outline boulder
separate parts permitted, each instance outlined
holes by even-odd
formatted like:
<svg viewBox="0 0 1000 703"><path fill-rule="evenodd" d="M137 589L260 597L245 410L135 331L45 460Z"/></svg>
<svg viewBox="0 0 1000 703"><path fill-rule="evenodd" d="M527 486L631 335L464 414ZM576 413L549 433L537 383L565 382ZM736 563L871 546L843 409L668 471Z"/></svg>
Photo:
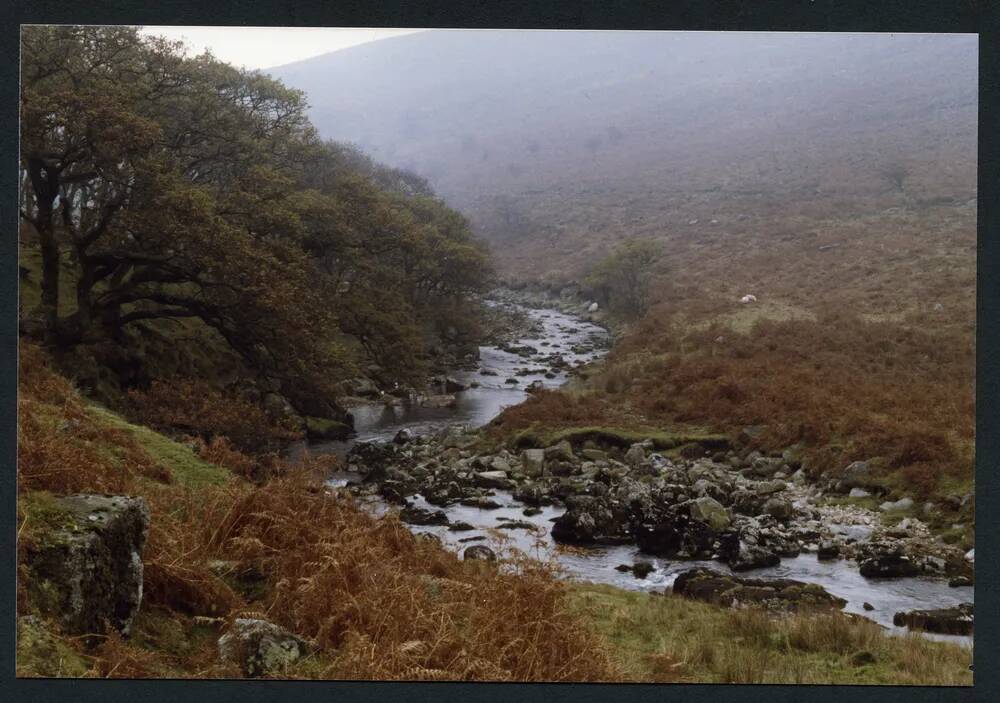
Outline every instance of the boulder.
<svg viewBox="0 0 1000 703"><path fill-rule="evenodd" d="M576 458L573 452L572 446L568 440L562 440L556 444L546 448L543 450L546 461L561 461L574 462Z"/></svg>
<svg viewBox="0 0 1000 703"><path fill-rule="evenodd" d="M596 462L601 461L608 461L608 456L606 452L595 448L586 448L581 451L581 455L587 460Z"/></svg>
<svg viewBox="0 0 1000 703"><path fill-rule="evenodd" d="M917 610L905 612L896 612L893 618L893 624L897 626L903 626L932 633L954 635L972 635L974 627L974 606L970 603L963 603L957 606L950 608L927 610Z"/></svg>
<svg viewBox="0 0 1000 703"><path fill-rule="evenodd" d="M447 376L444 380L443 386L446 394L451 394L463 391L468 387L455 379Z"/></svg>
<svg viewBox="0 0 1000 703"><path fill-rule="evenodd" d="M753 446L765 433L768 428L764 425L745 426L740 432L738 436L738 440L741 444Z"/></svg>
<svg viewBox="0 0 1000 703"><path fill-rule="evenodd" d="M143 574L142 554L149 527L149 509L141 497L84 494L54 499L49 511L56 518L26 544L26 562L30 573L29 589L37 591L35 601L42 612L58 618L66 634L102 634L110 627L126 635L142 600Z"/></svg>
<svg viewBox="0 0 1000 703"><path fill-rule="evenodd" d="M637 562L630 568L635 578L644 579L655 570L652 564L645 562Z"/></svg>
<svg viewBox="0 0 1000 703"><path fill-rule="evenodd" d="M401 510L398 517L404 522L415 525L445 525L449 524L449 519L443 510L432 511L417 507L408 506Z"/></svg>
<svg viewBox="0 0 1000 703"><path fill-rule="evenodd" d="M454 407L457 403L457 399L454 395L448 394L443 394L439 395L434 395L426 396L420 399L419 406L427 408L447 408Z"/></svg>
<svg viewBox="0 0 1000 703"><path fill-rule="evenodd" d="M627 513L619 506L614 505L606 497L582 496L572 496L567 499L568 510L557 518L553 525L551 532L553 539L557 542L575 544L625 544L632 540Z"/></svg>
<svg viewBox="0 0 1000 703"><path fill-rule="evenodd" d="M920 574L920 568L913 560L898 551L893 550L872 554L861 560L859 564L861 575L870 578L885 578L914 576Z"/></svg>
<svg viewBox="0 0 1000 703"><path fill-rule="evenodd" d="M911 509L915 502L907 496L896 501L886 501L881 504L880 508L883 512L896 511L903 511Z"/></svg>
<svg viewBox="0 0 1000 703"><path fill-rule="evenodd" d="M746 538L741 537L739 532L729 532L720 536L720 545L719 556L724 561L735 571L742 571L779 565L780 561L779 555L772 549L759 543L756 539L751 538L752 534Z"/></svg>
<svg viewBox="0 0 1000 703"><path fill-rule="evenodd" d="M844 470L840 479L840 485L845 490L853 488L859 488L866 489L873 488L878 486L878 482L873 473L869 463L865 461L855 461L847 466Z"/></svg>
<svg viewBox="0 0 1000 703"><path fill-rule="evenodd" d="M838 610L846 606L846 601L831 594L819 585L790 579L755 579L738 577L703 568L696 568L680 573L673 584L673 592L680 596L731 608L754 606L781 612L808 610Z"/></svg>
<svg viewBox="0 0 1000 703"><path fill-rule="evenodd" d="M475 473L473 477L476 485L481 487L505 489L513 487L513 483L509 478L506 472L502 470L489 470Z"/></svg>
<svg viewBox="0 0 1000 703"><path fill-rule="evenodd" d="M281 627L262 619L238 618L233 623L232 628L217 641L220 659L224 661L238 664L246 677L255 677L284 673L289 666L308 653L308 646L305 641Z"/></svg>
<svg viewBox="0 0 1000 703"><path fill-rule="evenodd" d="M837 543L830 541L824 541L819 546L817 553L818 560L823 561L828 561L837 559L840 555L840 548Z"/></svg>
<svg viewBox="0 0 1000 703"><path fill-rule="evenodd" d="M544 473L544 465L545 461L544 450L540 449L524 449L521 454L522 472L530 478L536 478L540 476Z"/></svg>
<svg viewBox="0 0 1000 703"><path fill-rule="evenodd" d="M483 545L473 545L468 547L463 551L462 556L463 560L473 560L496 561L497 557L496 553L491 549Z"/></svg>
<svg viewBox="0 0 1000 703"><path fill-rule="evenodd" d="M407 428L401 428L394 436L392 442L398 445L402 445L410 442L413 438L412 432Z"/></svg>
<svg viewBox="0 0 1000 703"><path fill-rule="evenodd" d="M700 498L695 499L687 503L689 514L692 519L702 522L710 526L714 531L721 532L730 526L730 518L726 509L723 505L713 498L705 496Z"/></svg>
<svg viewBox="0 0 1000 703"><path fill-rule="evenodd" d="M771 516L780 521L787 521L794 515L794 509L790 501L777 497L771 497L766 501L762 507L764 513Z"/></svg>
<svg viewBox="0 0 1000 703"><path fill-rule="evenodd" d="M625 463L631 467L636 468L646 460L646 451L644 446L640 443L635 443L630 446L624 457Z"/></svg>

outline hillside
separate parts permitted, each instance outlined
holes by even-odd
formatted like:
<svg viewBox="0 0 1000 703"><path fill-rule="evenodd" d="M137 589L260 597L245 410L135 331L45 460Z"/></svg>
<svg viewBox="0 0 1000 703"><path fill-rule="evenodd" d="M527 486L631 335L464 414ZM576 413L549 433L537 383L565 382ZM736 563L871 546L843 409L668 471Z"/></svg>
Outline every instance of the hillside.
<svg viewBox="0 0 1000 703"><path fill-rule="evenodd" d="M572 279L622 237L655 236L675 247L699 249L696 258L677 253L683 268L700 267L705 250L753 248L794 238L806 246L838 243L815 231L829 220L870 215L888 208L964 203L975 196L976 38L966 36L548 32L432 31L372 43L270 70L273 75L308 94L311 118L324 136L355 142L384 162L418 171L493 241L502 270L517 277Z"/></svg>

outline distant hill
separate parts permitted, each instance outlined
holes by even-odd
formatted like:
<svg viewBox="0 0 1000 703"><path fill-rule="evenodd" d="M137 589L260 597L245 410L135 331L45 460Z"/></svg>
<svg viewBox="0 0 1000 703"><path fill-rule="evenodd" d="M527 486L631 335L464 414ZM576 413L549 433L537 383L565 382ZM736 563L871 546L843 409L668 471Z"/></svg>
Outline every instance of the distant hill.
<svg viewBox="0 0 1000 703"><path fill-rule="evenodd" d="M484 31L430 31L365 44L274 69L269 72L308 94L313 120L325 137L356 143L380 161L419 172L491 240L504 271L516 275L572 277L619 238L629 236L684 237L688 246L710 222L739 234L751 223L770 223L793 216L813 219L868 214L890 207L916 208L963 203L976 196L977 39L962 35L901 35L504 31Z"/></svg>

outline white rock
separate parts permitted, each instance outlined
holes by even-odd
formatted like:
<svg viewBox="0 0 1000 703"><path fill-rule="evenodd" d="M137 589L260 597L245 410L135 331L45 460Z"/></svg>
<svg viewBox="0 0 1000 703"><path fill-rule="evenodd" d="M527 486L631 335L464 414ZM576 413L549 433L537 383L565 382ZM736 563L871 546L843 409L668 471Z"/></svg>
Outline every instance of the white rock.
<svg viewBox="0 0 1000 703"><path fill-rule="evenodd" d="M752 294L747 294L740 298L740 303L745 304L751 303L753 302L757 302L757 297Z"/></svg>
<svg viewBox="0 0 1000 703"><path fill-rule="evenodd" d="M871 495L868 491L858 487L856 487L851 489L849 493L849 497L854 498L865 498Z"/></svg>
<svg viewBox="0 0 1000 703"><path fill-rule="evenodd" d="M970 562L974 562L974 548L970 550L965 554L965 559Z"/></svg>
<svg viewBox="0 0 1000 703"><path fill-rule="evenodd" d="M599 308L599 306L597 302L592 302L588 308L587 307L589 313L597 312Z"/></svg>

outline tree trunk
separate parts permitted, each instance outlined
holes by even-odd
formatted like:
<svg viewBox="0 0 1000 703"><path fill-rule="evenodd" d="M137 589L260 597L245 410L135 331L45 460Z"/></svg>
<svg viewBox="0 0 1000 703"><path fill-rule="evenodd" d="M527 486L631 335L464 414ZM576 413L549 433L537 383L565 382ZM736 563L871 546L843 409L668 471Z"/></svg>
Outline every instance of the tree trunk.
<svg viewBox="0 0 1000 703"><path fill-rule="evenodd" d="M56 169L45 166L40 158L32 158L28 160L29 172L37 206L37 210L33 223L38 234L42 261L41 299L40 308L45 324L47 338L51 339L57 336L59 324L58 312L59 296L60 253L55 231L53 219L54 204L58 195L58 185L59 175Z"/></svg>

